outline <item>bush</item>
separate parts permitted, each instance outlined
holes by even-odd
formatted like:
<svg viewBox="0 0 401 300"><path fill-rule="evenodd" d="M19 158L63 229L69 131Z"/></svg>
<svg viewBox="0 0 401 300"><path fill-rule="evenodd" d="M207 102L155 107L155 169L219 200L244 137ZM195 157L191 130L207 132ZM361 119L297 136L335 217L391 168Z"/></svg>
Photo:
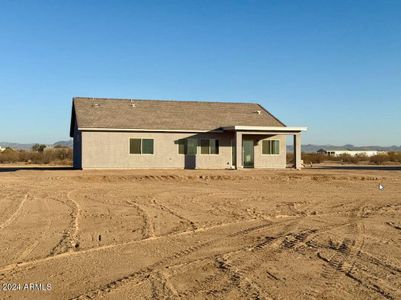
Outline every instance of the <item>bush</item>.
<svg viewBox="0 0 401 300"><path fill-rule="evenodd" d="M43 152L44 150L47 146L43 144L36 144L32 146L32 151L39 152Z"/></svg>
<svg viewBox="0 0 401 300"><path fill-rule="evenodd" d="M361 162L367 162L371 164L375 164L379 165L383 164L387 162L397 163L401 163L401 152L390 152L385 154L380 154L370 157L366 157L368 156L362 154L360 155L352 156L348 154L344 154L337 156L331 156L323 154L313 153L302 153L302 158L305 164L311 164L309 163L316 164L321 163L327 161L335 161L350 164L357 164ZM287 153L287 163L293 163L293 153Z"/></svg>
<svg viewBox="0 0 401 300"><path fill-rule="evenodd" d="M303 155L302 153L302 158L305 164L316 163L320 163L324 161L325 160L325 156L321 154L313 153L304 153Z"/></svg>
<svg viewBox="0 0 401 300"><path fill-rule="evenodd" d="M10 163L18 161L19 157L18 152L17 152L10 148L6 148L6 150L1 153L0 154L0 163L6 163L10 162Z"/></svg>
<svg viewBox="0 0 401 300"><path fill-rule="evenodd" d="M370 162L375 164L380 165L387 161L390 161L389 156L390 155L384 154L381 154L377 155L371 156L369 160Z"/></svg>
<svg viewBox="0 0 401 300"><path fill-rule="evenodd" d="M22 163L45 164L64 164L68 165L72 164L72 148L54 148L41 151L30 151L6 149L4 152L0 153L0 163Z"/></svg>
<svg viewBox="0 0 401 300"><path fill-rule="evenodd" d="M349 163L356 164L360 161L362 160L358 157L360 156L352 156L348 154L342 154L337 157L344 163ZM366 158L365 159L366 161Z"/></svg>
<svg viewBox="0 0 401 300"><path fill-rule="evenodd" d="M389 161L394 162L401 162L401 152L390 152L388 153Z"/></svg>

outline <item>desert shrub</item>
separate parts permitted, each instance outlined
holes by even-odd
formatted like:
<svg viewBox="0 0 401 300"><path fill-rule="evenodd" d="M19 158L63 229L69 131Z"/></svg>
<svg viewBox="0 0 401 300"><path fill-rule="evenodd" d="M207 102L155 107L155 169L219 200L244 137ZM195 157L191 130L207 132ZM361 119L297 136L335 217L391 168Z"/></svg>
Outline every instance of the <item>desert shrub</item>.
<svg viewBox="0 0 401 300"><path fill-rule="evenodd" d="M326 158L326 156L321 154L315 153L302 153L302 158L304 162L304 163L308 164L313 163L319 163L323 162Z"/></svg>
<svg viewBox="0 0 401 300"><path fill-rule="evenodd" d="M0 154L0 163L16 163L20 162L24 163L43 164L64 164L69 165L72 161L72 148L55 148L53 149L47 149L41 152L39 151L29 151L19 150L17 151L8 149L1 153Z"/></svg>
<svg viewBox="0 0 401 300"><path fill-rule="evenodd" d="M380 154L372 156L371 156L369 160L372 163L379 165L383 164L385 162L390 161L389 156L388 154Z"/></svg>
<svg viewBox="0 0 401 300"><path fill-rule="evenodd" d="M338 156L341 162L342 161L344 163L350 163L355 164L359 162L360 160L361 159L357 156L356 155L354 156L347 154L342 154Z"/></svg>
<svg viewBox="0 0 401 300"><path fill-rule="evenodd" d="M313 153L302 153L301 157L305 164L315 163L320 163L324 161L328 160L329 157L323 154ZM293 153L287 153L287 163L293 163L294 161L294 157Z"/></svg>
<svg viewBox="0 0 401 300"><path fill-rule="evenodd" d="M389 151L388 156L389 161L394 162L401 162L401 152L390 152Z"/></svg>
<svg viewBox="0 0 401 300"><path fill-rule="evenodd" d="M54 146L55 149L60 148L68 149L70 147L60 144Z"/></svg>
<svg viewBox="0 0 401 300"><path fill-rule="evenodd" d="M47 146L43 144L36 144L32 146L32 151L39 152L43 152L44 150Z"/></svg>
<svg viewBox="0 0 401 300"><path fill-rule="evenodd" d="M397 163L401 163L401 152L390 152L388 153L380 154L370 157L365 156L367 155L361 154L353 156L348 154L344 154L337 156L331 156L322 154L314 153L302 153L302 158L305 164L309 164L311 163L316 164L321 163L327 161L335 161L350 164L357 164L361 162L367 162L371 164L379 164L377 165L383 164L387 162ZM287 153L287 163L293 163L293 153L289 152L291 153Z"/></svg>
<svg viewBox="0 0 401 300"><path fill-rule="evenodd" d="M42 158L42 162L47 164L48 163L56 161L61 161L72 160L72 152L70 148L56 148L50 150L44 151Z"/></svg>
<svg viewBox="0 0 401 300"><path fill-rule="evenodd" d="M1 153L0 154L0 163L12 163L18 161L19 156L17 151L14 151L14 150L10 148L6 148L6 150Z"/></svg>

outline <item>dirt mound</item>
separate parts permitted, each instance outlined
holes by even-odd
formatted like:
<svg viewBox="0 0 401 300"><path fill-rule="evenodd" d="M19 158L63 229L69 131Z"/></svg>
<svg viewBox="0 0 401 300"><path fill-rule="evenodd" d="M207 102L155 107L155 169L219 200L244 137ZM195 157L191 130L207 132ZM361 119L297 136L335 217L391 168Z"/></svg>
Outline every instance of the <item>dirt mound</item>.
<svg viewBox="0 0 401 300"><path fill-rule="evenodd" d="M365 175L361 176L351 175L347 176L339 175L311 175L307 174L297 175L245 175L238 173L239 174L227 175L215 175L207 174L185 175L160 175L142 174L134 175L136 174L128 175L85 175L73 177L73 181L88 182L108 182L110 183L132 181L138 182L149 181L173 182L190 181L232 181L230 182L239 181L273 181L277 182L300 181L315 181L319 182L336 181L373 181L382 180L383 177Z"/></svg>

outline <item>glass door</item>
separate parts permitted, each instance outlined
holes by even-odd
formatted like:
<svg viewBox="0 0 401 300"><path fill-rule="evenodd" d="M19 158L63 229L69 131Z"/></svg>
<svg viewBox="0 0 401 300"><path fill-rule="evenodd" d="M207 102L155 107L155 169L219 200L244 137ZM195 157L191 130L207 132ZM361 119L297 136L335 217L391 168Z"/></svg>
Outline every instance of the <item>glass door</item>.
<svg viewBox="0 0 401 300"><path fill-rule="evenodd" d="M231 140L232 157L232 162L231 166L233 167L236 166L236 144L234 139Z"/></svg>
<svg viewBox="0 0 401 300"><path fill-rule="evenodd" d="M254 166L254 141L252 140L243 140L243 157L244 167L247 168L253 168Z"/></svg>

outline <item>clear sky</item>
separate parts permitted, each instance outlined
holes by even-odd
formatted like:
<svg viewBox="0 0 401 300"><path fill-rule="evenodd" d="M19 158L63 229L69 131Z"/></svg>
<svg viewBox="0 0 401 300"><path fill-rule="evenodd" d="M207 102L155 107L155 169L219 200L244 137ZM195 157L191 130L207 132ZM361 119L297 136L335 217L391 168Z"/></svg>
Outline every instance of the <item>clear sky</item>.
<svg viewBox="0 0 401 300"><path fill-rule="evenodd" d="M380 0L286 1L185 1L79 1L1 0L0 6L0 141L51 143L68 138L72 96L160 99L238 101L259 102L289 126L308 126L309 130L304 136L303 142L316 144L401 145L401 0Z"/></svg>

